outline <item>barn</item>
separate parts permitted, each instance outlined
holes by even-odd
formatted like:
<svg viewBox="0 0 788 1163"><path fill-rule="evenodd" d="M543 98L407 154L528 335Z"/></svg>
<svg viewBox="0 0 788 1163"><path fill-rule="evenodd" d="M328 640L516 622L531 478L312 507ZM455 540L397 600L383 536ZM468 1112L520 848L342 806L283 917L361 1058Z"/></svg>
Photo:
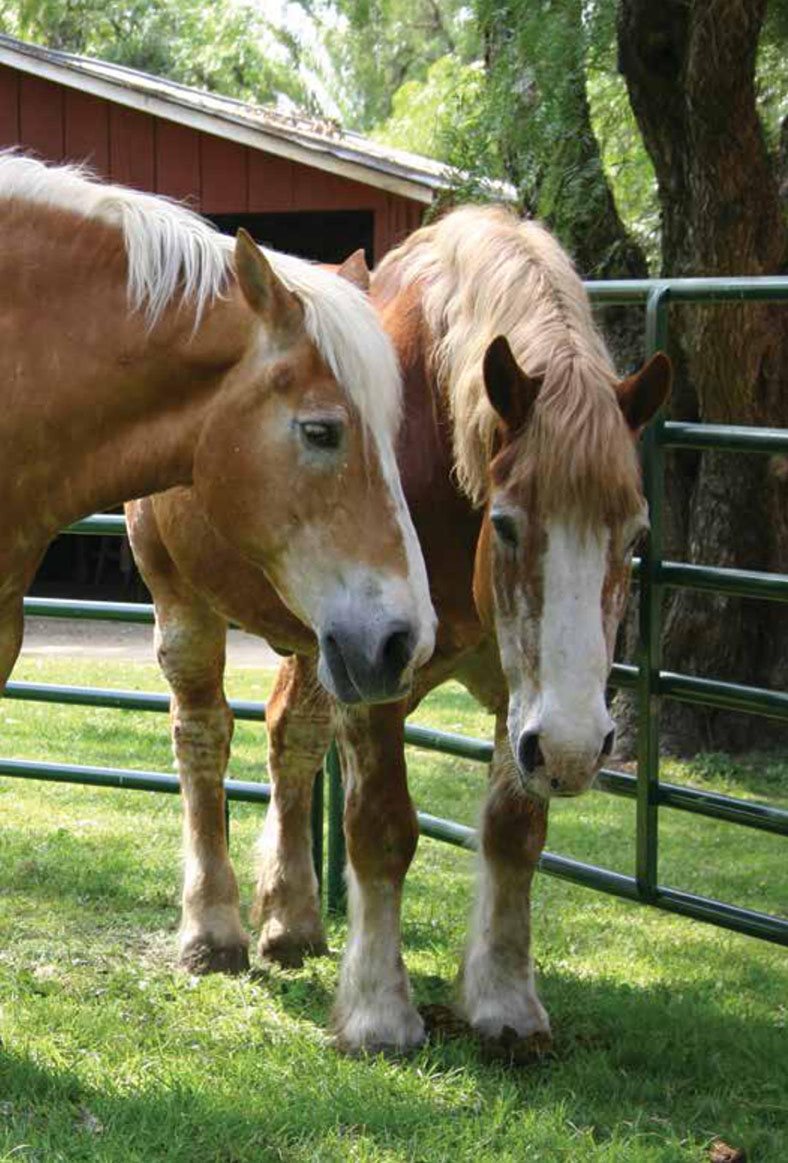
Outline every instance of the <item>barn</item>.
<svg viewBox="0 0 788 1163"><path fill-rule="evenodd" d="M336 262L363 246L370 266L420 224L424 210L445 185L445 168L435 161L385 147L327 121L319 121L207 93L125 67L36 46L0 34L0 148L20 147L52 162L85 162L98 174L118 183L185 201L227 233L243 225L257 241L317 261ZM39 592L67 587L80 593L101 586L105 596L113 596L124 572L130 578L130 561L116 562L117 541L61 537L47 556L34 588Z"/></svg>
<svg viewBox="0 0 788 1163"><path fill-rule="evenodd" d="M96 172L114 181L189 202L193 207L225 229L242 223L253 235L275 247L323 261L335 261L361 245L374 262L419 224L423 211L445 184L445 168L435 161L385 147L327 121L317 121L210 94L117 65L34 46L0 34L0 147L21 146L51 161L87 161Z"/></svg>

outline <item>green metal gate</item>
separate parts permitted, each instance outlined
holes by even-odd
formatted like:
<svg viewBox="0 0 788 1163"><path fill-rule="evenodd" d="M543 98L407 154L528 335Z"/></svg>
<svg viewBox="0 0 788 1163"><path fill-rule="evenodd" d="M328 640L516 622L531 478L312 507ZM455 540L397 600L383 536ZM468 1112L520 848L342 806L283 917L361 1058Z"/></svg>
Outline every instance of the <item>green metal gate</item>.
<svg viewBox="0 0 788 1163"><path fill-rule="evenodd" d="M658 811L663 806L787 836L788 811L659 780L659 710L663 698L768 716L788 723L788 694L667 672L660 667L662 595L664 587L684 587L732 596L788 601L788 576L663 561L662 552L662 515L665 449L678 448L788 455L788 430L678 423L658 419L646 430L643 452L644 482L650 508L652 529L648 547L634 567L639 577L640 627L637 666L615 665L610 684L638 692L639 734L637 777L606 769L596 779L599 790L636 800L636 868L629 876L546 851L539 864L544 872L614 895L788 946L788 920L661 885L658 879ZM647 355L666 346L669 307L674 304L788 300L788 277L767 278L695 279L602 282L585 284L595 305L644 305ZM120 788L178 793L178 777L164 773L0 759L0 775ZM169 696L129 691L11 682L5 691L6 698L161 712L169 711ZM326 758L328 814L327 902L331 910L344 906L344 854L341 775L335 747ZM30 598L25 601L26 613L39 616L153 622L152 607L137 603L107 603ZM488 764L493 744L408 724L406 744ZM419 812L422 834L468 849L477 847L476 832L460 824ZM266 802L271 795L267 784L226 780L226 801ZM124 518L99 514L74 524L69 533L123 534ZM317 781L313 814L316 866L322 871L324 834L323 779ZM263 721L264 703L236 701L230 703L237 719Z"/></svg>

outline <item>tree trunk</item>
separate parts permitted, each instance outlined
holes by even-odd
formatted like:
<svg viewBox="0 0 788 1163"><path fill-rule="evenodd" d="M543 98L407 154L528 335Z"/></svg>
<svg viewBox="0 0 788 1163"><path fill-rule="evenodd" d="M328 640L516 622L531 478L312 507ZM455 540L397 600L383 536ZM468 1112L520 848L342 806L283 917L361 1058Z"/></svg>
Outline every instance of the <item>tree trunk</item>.
<svg viewBox="0 0 788 1163"><path fill-rule="evenodd" d="M645 255L636 241L630 236L618 212L593 128L586 87L588 31L583 19L583 0L562 0L527 11L521 0L477 0L477 9L483 32L488 90L496 136L510 181L515 185L526 210L546 223L569 252L583 278L644 278L649 274ZM642 312L627 308L609 308L599 313L599 321L621 372L642 362Z"/></svg>
<svg viewBox="0 0 788 1163"><path fill-rule="evenodd" d="M636 116L657 175L663 220L663 273L667 276L759 275L780 272L785 245L776 168L769 157L756 108L754 76L756 54L766 0L621 0L619 11L619 59ZM668 457L666 556L685 561L748 569L788 571L788 465L785 458L708 452ZM671 407L672 417L726 424L788 426L788 394L779 388L788 371L788 315L784 307L732 306L674 308L671 314L671 338L680 372ZM767 687L784 685L788 663L788 606L674 591L666 604L663 665L669 670ZM685 753L704 748L744 749L776 738L766 721L668 703L663 706L664 744Z"/></svg>

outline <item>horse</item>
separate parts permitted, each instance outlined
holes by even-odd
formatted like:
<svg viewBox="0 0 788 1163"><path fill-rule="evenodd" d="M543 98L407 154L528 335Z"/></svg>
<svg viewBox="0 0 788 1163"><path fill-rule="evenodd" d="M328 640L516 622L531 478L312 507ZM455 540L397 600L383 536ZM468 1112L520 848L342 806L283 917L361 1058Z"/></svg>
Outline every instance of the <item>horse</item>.
<svg viewBox="0 0 788 1163"><path fill-rule="evenodd" d="M406 715L431 688L454 676L495 716L495 745L481 827L479 884L471 931L460 974L459 1004L472 1029L489 1041L549 1034L549 1020L536 992L530 950L530 887L545 839L549 800L587 790L614 738L604 693L628 588L632 551L648 524L636 451L637 435L666 399L672 374L667 356L658 353L637 373L619 382L572 262L547 230L500 207L461 207L419 230L383 259L371 278L370 297L398 353L405 380L405 417L397 451L405 493L425 556L438 623L436 652L418 674L409 698L373 706L338 705L316 682L314 637L212 531L192 490L179 489L127 506L131 545L156 604L158 656L174 693L174 749L186 805L186 851L180 958L193 970L248 964L248 937L240 922L237 885L227 853L221 810L221 789L232 725L222 690L225 631L229 619L288 653L278 671L267 710L272 797L261 836L255 909L261 957L292 965L326 949L311 850L310 801L314 778L333 735L337 737L345 789L349 931L332 1019L337 1046L348 1051L409 1051L425 1039L401 954L400 902L419 829L407 787L403 732ZM191 740L209 705L223 726L211 753Z"/></svg>
<svg viewBox="0 0 788 1163"><path fill-rule="evenodd" d="M24 595L49 541L62 527L97 509L178 485L192 488L213 528L251 567L264 569L278 595L316 636L321 680L334 697L373 701L401 695L434 645L434 620L424 565L398 476L393 442L401 411L401 381L392 347L360 289L293 256L260 251L244 232L233 243L188 209L155 196L100 183L76 167L48 167L36 159L8 151L0 156L0 396L0 690L21 648Z"/></svg>

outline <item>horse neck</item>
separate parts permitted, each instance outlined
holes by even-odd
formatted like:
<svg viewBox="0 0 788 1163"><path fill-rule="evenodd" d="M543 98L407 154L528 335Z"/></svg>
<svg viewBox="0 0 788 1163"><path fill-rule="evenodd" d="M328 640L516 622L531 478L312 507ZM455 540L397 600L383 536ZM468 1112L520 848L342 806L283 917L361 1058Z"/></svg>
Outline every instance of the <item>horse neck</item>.
<svg viewBox="0 0 788 1163"><path fill-rule="evenodd" d="M472 585L476 543L480 526L480 514L458 487L454 474L452 427L446 399L436 382L430 360L429 338L420 308L418 292L414 287L393 295L373 281L371 299L396 349L403 376L404 399L403 422L398 443L398 463L403 486L430 577L431 596L440 620L439 651L453 651L476 642L480 631L474 607Z"/></svg>
<svg viewBox="0 0 788 1163"><path fill-rule="evenodd" d="M169 309L151 332L141 316L129 312L126 293L126 266L119 232L95 222L74 225L73 216L53 212L37 221L6 206L0 213L0 287L8 289L7 326L0 355L0 391L8 394L3 441L6 464L16 466L14 506L35 503L48 527L57 527L91 510L190 481L194 447L207 411L248 342L250 318L234 295L209 307L196 333L188 310Z"/></svg>
<svg viewBox="0 0 788 1163"><path fill-rule="evenodd" d="M417 289L407 288L392 295L386 285L372 282L371 299L395 348L403 378L403 420L398 443L398 463L405 493L411 504L423 495L434 496L435 488L456 492L452 477L453 457L450 419L446 402L435 381L430 361L426 330Z"/></svg>

